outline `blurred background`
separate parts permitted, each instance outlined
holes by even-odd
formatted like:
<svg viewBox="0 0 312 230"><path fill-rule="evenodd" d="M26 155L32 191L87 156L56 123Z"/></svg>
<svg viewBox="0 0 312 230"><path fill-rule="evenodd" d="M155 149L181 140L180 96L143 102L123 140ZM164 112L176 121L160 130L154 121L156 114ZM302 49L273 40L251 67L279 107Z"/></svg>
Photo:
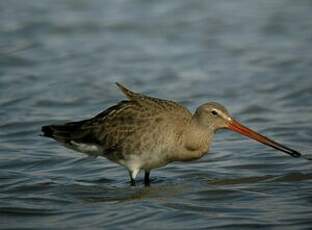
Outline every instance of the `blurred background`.
<svg viewBox="0 0 312 230"><path fill-rule="evenodd" d="M311 154L312 120L312 4L310 0L295 1L291 0L236 0L192 0L150 0L53 0L1 0L0 5L0 229L52 229L67 228L88 229L103 228L122 229L126 228L157 229L233 229L254 228L307 229L312 227L312 182L311 163L302 159L295 159L229 132L221 132L217 134L210 153L201 160L187 164L176 163L152 172L152 187L144 188L141 174L136 188L129 187L127 171L103 158L94 159L64 148L53 141L40 137L40 127L47 124L87 118L125 98L113 83L118 81L136 91L149 95L178 101L193 111L200 104L209 101L217 101L225 105L232 114L248 126L307 154Z"/></svg>

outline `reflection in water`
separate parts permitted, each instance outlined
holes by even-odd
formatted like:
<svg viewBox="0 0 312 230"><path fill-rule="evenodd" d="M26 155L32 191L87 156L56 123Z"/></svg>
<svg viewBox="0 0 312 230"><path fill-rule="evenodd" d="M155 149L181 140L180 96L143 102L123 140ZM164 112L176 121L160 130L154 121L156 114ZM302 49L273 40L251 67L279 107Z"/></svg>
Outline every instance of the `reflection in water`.
<svg viewBox="0 0 312 230"><path fill-rule="evenodd" d="M102 187L90 186L86 187L78 186L70 187L68 193L71 193L73 196L86 202L125 202L154 199L155 200L169 200L182 193L186 188L181 185L175 185L161 185L149 187L141 187L137 186L135 187L131 187L125 190L125 186L121 187L114 187L108 186Z"/></svg>

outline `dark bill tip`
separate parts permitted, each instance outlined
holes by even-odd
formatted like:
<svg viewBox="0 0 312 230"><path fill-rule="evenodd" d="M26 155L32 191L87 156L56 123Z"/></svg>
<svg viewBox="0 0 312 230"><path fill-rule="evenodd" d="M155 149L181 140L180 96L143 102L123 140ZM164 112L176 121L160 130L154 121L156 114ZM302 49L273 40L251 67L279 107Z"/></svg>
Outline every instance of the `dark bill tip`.
<svg viewBox="0 0 312 230"><path fill-rule="evenodd" d="M254 131L243 125L237 121L233 119L234 120L229 123L229 127L228 128L243 135L253 139L261 143L269 146L273 148L288 154L291 156L296 158L301 157L301 153L300 153L297 151L279 143Z"/></svg>

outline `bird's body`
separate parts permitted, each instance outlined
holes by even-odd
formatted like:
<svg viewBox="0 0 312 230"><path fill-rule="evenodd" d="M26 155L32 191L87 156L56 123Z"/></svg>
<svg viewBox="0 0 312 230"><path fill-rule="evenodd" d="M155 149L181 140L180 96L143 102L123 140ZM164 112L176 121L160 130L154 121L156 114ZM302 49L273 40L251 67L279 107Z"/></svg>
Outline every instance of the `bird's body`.
<svg viewBox="0 0 312 230"><path fill-rule="evenodd" d="M52 125L41 127L45 136L53 138L67 147L88 154L98 156L102 156L127 168L129 172L132 184L134 184L134 179L140 170L145 170L145 183L149 185L149 173L152 169L161 167L173 161L188 161L198 159L208 152L215 131L220 128L227 128L232 121L225 108L217 103L207 103L199 107L193 115L186 107L172 101L158 99L133 92L121 85L117 83L122 92L127 96L128 100L122 101L90 119L76 122L72 122L61 125Z"/></svg>

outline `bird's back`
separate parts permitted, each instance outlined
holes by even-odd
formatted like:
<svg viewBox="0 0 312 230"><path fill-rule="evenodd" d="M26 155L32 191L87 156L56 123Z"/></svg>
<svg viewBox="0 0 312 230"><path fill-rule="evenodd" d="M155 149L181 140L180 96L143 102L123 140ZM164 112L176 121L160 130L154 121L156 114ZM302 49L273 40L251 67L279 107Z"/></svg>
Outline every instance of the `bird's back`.
<svg viewBox="0 0 312 230"><path fill-rule="evenodd" d="M91 119L76 122L72 122L61 125L53 125L41 127L45 136L53 138L68 147L88 154L103 155L110 159L115 161L126 158L132 154L140 155L147 151L160 151L160 148L168 148L169 143L179 130L182 127L191 120L192 114L183 106L171 101L150 97L140 94L134 92L117 83L119 87L129 100L122 101L100 113Z"/></svg>

